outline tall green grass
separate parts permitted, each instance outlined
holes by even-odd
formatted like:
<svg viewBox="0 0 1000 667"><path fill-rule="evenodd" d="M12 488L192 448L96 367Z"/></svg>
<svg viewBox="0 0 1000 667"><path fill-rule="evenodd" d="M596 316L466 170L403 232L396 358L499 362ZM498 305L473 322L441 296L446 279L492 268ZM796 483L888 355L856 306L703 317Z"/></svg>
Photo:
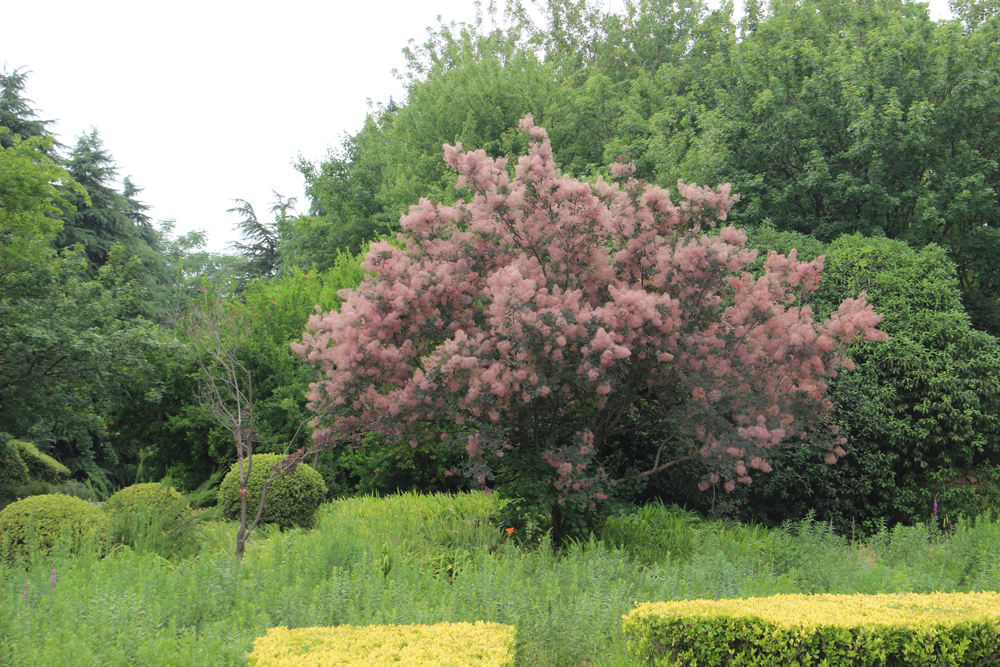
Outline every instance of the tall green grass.
<svg viewBox="0 0 1000 667"><path fill-rule="evenodd" d="M529 551L489 522L499 502L478 493L452 497L407 495L339 501L323 507L317 527L310 531L265 529L253 536L242 564L232 559L234 524L209 522L197 528L198 555L167 558L137 543L99 559L97 552L60 553L25 564L0 564L0 666L243 665L254 639L271 627L488 620L517 627L519 664L546 666L590 665L612 667L630 664L621 632L621 617L638 601L745 596L797 592L927 592L935 590L996 590L1000 583L1000 524L990 519L960 522L946 535L922 526L885 531L856 544L811 521L776 530L701 521L672 508L653 507L609 523L602 536L555 553L548 541Z"/></svg>

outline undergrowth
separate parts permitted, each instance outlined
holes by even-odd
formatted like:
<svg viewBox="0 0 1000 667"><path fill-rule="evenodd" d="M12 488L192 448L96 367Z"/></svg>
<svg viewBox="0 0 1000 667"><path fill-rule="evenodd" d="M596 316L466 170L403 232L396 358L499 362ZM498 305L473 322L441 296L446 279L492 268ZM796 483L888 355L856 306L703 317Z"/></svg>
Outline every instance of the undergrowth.
<svg viewBox="0 0 1000 667"><path fill-rule="evenodd" d="M960 521L946 533L924 526L885 529L866 541L853 542L817 522L805 521L776 530L701 520L680 510L654 505L609 521L598 535L556 553L547 539L530 548L490 522L501 502L478 493L455 496L405 494L386 498L359 498L327 504L313 530L263 528L251 538L242 564L233 559L235 525L209 520L192 529L197 550L158 554L155 540L121 545L102 556L98 547L75 554L59 553L25 562L0 564L0 666L243 665L255 638L277 624L292 627L343 624L421 623L486 620L516 626L519 665L617 667L630 664L621 630L621 617L638 601L771 595L778 593L851 593L996 590L1000 582L1000 523L989 518Z"/></svg>

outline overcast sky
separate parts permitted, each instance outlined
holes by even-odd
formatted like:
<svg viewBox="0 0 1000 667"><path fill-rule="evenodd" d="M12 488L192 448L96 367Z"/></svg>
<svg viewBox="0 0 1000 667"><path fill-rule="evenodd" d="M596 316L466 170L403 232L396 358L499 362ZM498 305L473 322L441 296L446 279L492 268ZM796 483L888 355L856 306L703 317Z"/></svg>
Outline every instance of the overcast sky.
<svg viewBox="0 0 1000 667"><path fill-rule="evenodd" d="M273 199L272 190L299 199L299 212L307 210L302 178L291 165L299 154L316 161L338 144L343 133L360 130L369 101L403 100L403 88L390 72L405 65L401 50L410 38L420 40L439 15L446 20L471 21L475 13L472 0L377 0L370 2L351 0L259 2L252 0L178 0L154 3L131 0L48 0L42 4L21 0L0 0L0 69L30 69L25 92L65 145L72 145L81 133L95 127L120 168L120 177L131 175L154 220L175 219L178 233L200 228L208 232L210 248L222 251L235 237L231 198L248 199L262 219ZM931 2L934 18L947 16L947 0ZM606 6L619 7L622 0L605 0Z"/></svg>

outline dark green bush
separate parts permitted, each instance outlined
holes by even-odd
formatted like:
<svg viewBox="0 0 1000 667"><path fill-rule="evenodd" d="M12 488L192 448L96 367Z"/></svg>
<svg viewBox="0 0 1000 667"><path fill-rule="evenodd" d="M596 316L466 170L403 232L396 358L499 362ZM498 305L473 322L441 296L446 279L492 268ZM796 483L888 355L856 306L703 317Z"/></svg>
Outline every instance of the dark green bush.
<svg viewBox="0 0 1000 667"><path fill-rule="evenodd" d="M26 465L20 456L16 446L11 442L0 440L0 491L4 490L19 484L23 484L27 482L29 477L29 472Z"/></svg>
<svg viewBox="0 0 1000 667"><path fill-rule="evenodd" d="M430 439L415 448L404 442L394 442L377 433L370 433L359 443L323 451L315 468L323 477L330 497L345 497L365 495L381 496L412 491L424 493L465 491L471 487L470 480L465 475L448 475L446 471L460 468L468 459L464 451L458 452L437 440Z"/></svg>
<svg viewBox="0 0 1000 667"><path fill-rule="evenodd" d="M26 466L31 479L53 484L60 484L67 481L70 476L70 470L65 466L50 456L39 451L33 443L15 440L11 444L15 446L22 460Z"/></svg>
<svg viewBox="0 0 1000 667"><path fill-rule="evenodd" d="M33 496L14 502L0 511L0 553L12 559L25 556L30 552L47 553L57 546L65 546L74 551L89 539L96 540L102 535L107 523L105 515L100 509L81 499L65 495L50 494Z"/></svg>
<svg viewBox="0 0 1000 667"><path fill-rule="evenodd" d="M822 281L812 303L817 317L823 318L840 301L866 291L876 311L885 315L880 328L890 334L889 342L857 344L849 353L858 365L854 371L841 373L828 392L835 405L834 418L848 438L847 455L832 466L794 450L775 452L771 463L775 472L759 477L739 494L740 517L775 525L806 516L811 510L821 522L834 521L836 531L872 532L884 521L890 524L930 520L935 496L952 511L972 514L995 509L994 486L988 482L964 485L958 482L967 471L992 471L1000 462L1000 346L995 338L974 329L963 309L955 267L942 248L932 245L916 251L898 240L844 236L824 248L827 259Z"/></svg>
<svg viewBox="0 0 1000 667"><path fill-rule="evenodd" d="M268 486L262 523L276 523L283 528L298 526L308 528L314 524L316 511L326 498L326 487L321 476L307 464L300 464L295 472L273 482ZM247 486L248 520L252 521L260 502L261 492L264 483L273 473L272 469L283 457L276 454L255 454ZM218 494L220 511L223 517L232 520L240 520L239 470L238 463L234 463L219 488Z"/></svg>

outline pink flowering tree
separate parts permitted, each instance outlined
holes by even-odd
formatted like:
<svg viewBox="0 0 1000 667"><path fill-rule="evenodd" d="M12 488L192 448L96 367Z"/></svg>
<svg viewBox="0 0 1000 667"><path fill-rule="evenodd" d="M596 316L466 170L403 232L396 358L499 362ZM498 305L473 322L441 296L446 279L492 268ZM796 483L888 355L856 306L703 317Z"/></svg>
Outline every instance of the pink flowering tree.
<svg viewBox="0 0 1000 667"><path fill-rule="evenodd" d="M844 454L843 443L827 425L827 380L852 363L843 353L852 341L886 339L864 295L845 301L826 322L815 322L803 300L819 283L823 258L808 263L771 252L759 278L740 270L755 259L739 229L719 226L736 200L726 184L715 190L678 182L682 201L674 203L667 190L632 179L632 166L612 164L613 182L584 183L559 173L546 134L529 116L520 123L531 144L510 175L506 159L491 159L483 151L463 152L461 145L444 147L446 162L458 172L458 187L472 191L471 199L446 206L423 200L401 219L399 243L373 243L366 259L367 279L348 295L340 311L312 316L298 352L320 366L321 377L310 393L317 443L335 443L356 419L390 422L414 448L429 437L446 440L468 451L467 470L480 484L529 501L536 512L550 514L557 537L587 529L588 516L623 480L610 479L598 463L602 446L631 429L658 435L653 465L638 477L655 475L680 461L696 459L706 464L702 490L719 483L728 491L769 470L768 451L802 442L822 449L831 463Z"/></svg>

